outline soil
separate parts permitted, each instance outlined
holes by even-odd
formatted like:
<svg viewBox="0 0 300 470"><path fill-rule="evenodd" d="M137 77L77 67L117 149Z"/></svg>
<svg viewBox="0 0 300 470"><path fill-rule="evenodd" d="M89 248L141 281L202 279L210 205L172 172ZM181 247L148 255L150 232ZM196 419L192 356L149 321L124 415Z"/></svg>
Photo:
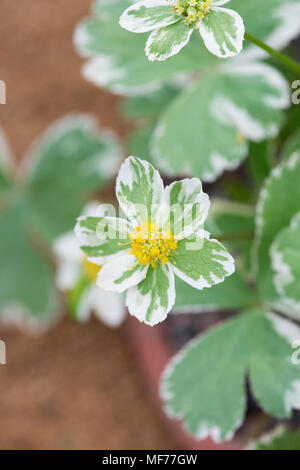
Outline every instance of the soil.
<svg viewBox="0 0 300 470"><path fill-rule="evenodd" d="M83 327L66 318L61 324L44 336L34 338L19 332L0 329L0 338L7 342L7 366L0 365L0 385L1 389L0 412L0 449L171 449L177 446L161 424L150 403L137 375L135 363L123 330L111 331L95 320ZM72 49L72 34L75 26L89 11L91 0L24 0L20 2L1 0L0 53L0 79L5 81L7 86L7 105L0 105L0 120L18 161L35 138L54 120L69 112L76 111L92 113L97 117L102 126L114 129L121 138L125 138L130 126L121 119L118 112L119 104L118 98L87 83L80 75L81 60Z"/></svg>

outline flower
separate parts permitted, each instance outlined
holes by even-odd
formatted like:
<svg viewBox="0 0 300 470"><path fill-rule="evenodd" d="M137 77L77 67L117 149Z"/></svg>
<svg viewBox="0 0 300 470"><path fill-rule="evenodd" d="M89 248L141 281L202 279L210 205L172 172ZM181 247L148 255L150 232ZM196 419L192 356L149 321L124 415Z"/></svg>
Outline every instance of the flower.
<svg viewBox="0 0 300 470"><path fill-rule="evenodd" d="M97 317L105 324L110 327L118 327L123 321L125 313L124 302L121 295L113 292L107 292L103 290L96 285L96 280L101 267L89 261L83 254L79 247L77 240L73 232L69 232L57 238L54 243L53 248L54 253L57 259L58 267L56 277L56 282L59 289L68 294L69 305L73 313L78 320L83 322L88 320L92 311L94 311ZM99 203L90 203L84 210L84 214L98 213Z"/></svg>
<svg viewBox="0 0 300 470"><path fill-rule="evenodd" d="M176 54L189 42L192 32L197 28L207 49L213 54L221 58L227 58L237 55L242 49L245 30L243 20L238 13L230 9L220 8L219 6L227 3L231 0L142 0L126 9L120 18L120 25L129 32L142 33L152 31L147 41L145 52L150 61L162 61Z"/></svg>
<svg viewBox="0 0 300 470"><path fill-rule="evenodd" d="M120 168L116 186L116 194L121 209L128 218L83 216L79 218L75 230L83 251L90 261L103 265L97 276L97 283L100 288L119 293L127 291L126 304L131 315L152 326L164 320L175 302L175 292L174 273L196 289L203 289L223 281L225 277L234 273L234 260L226 250L218 241L210 239L208 233L201 228L207 216L210 205L208 195L202 191L202 185L198 177L175 182L165 188L158 172L151 164L136 157L128 157Z"/></svg>

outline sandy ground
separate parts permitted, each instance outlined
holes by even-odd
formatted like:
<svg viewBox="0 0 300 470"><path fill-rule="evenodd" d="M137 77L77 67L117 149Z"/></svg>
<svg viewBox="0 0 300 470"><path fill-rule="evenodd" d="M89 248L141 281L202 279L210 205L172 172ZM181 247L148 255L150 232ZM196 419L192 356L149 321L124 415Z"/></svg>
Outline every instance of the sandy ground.
<svg viewBox="0 0 300 470"><path fill-rule="evenodd" d="M155 414L137 375L135 361L131 354L124 330L111 331L95 321L85 326L80 326L67 319L58 327L41 338L33 338L17 332L7 332L1 329L0 336L7 344L7 365L0 367L0 449L7 449L77 449L81 448L96 449L160 449L175 448L175 443L165 430ZM0 118L1 124L9 138L18 162L30 144L50 122L71 111L89 112L95 114L103 126L114 129L122 139L130 127L118 115L118 99L86 83L80 75L81 61L72 48L72 33L77 22L89 12L90 0L0 0L1 21L0 26L0 79L7 83L7 105L0 105Z"/></svg>

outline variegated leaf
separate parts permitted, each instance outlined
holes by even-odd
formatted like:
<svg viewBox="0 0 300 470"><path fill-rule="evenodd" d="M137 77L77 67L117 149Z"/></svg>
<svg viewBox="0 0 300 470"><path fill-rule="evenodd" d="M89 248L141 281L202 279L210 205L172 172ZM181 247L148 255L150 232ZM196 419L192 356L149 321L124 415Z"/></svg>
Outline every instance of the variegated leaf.
<svg viewBox="0 0 300 470"><path fill-rule="evenodd" d="M285 79L273 68L264 64L254 63L241 65L233 65L224 68L221 74L210 74L179 95L164 111L155 131L153 141L153 158L159 168L171 176L182 173L194 174L205 181L213 181L226 170L236 168L247 155L247 139L259 141L267 137L275 136L280 129L283 119L282 109L286 108L289 103L289 91Z"/></svg>
<svg viewBox="0 0 300 470"><path fill-rule="evenodd" d="M299 184L300 174L300 136L296 136L291 142L285 154L283 162L274 168L264 185L261 192L257 208L256 225L256 237L254 255L254 266L260 291L263 298L271 303L280 303L280 296L277 291L274 284L274 273L271 264L270 248L275 239L281 231L289 226L292 218L300 211L300 188ZM289 309L285 313L290 314Z"/></svg>
<svg viewBox="0 0 300 470"><path fill-rule="evenodd" d="M0 295L0 317L2 322L15 326L32 330L43 330L55 322L61 313L55 288L52 270L46 261L35 248L32 242L33 237L28 228L28 214L26 205L21 202L8 208L1 213L0 220L1 241L0 248L1 265L0 270L0 280L1 284Z"/></svg>
<svg viewBox="0 0 300 470"><path fill-rule="evenodd" d="M231 0L229 6L240 14L245 23L246 31L257 37L276 49L280 49L286 47L290 41L298 36L300 31L300 24L299 20L300 12L300 0L263 0L265 1L257 0L246 1L242 0ZM266 57L267 55L265 51L245 41L242 55L249 58Z"/></svg>
<svg viewBox="0 0 300 470"><path fill-rule="evenodd" d="M291 340L300 336L300 328L277 316L258 310L251 310L215 328L195 339L184 347L171 361L164 372L162 380L162 396L166 405L166 410L169 416L182 419L186 430L191 433L198 439L203 439L209 436L217 442L230 439L243 421L246 408L245 376L249 373L250 385L255 397L265 411L280 418L290 417L293 408L300 409L300 368L292 363L291 358L292 349Z"/></svg>
<svg viewBox="0 0 300 470"><path fill-rule="evenodd" d="M276 289L280 296L280 303L285 305L287 309L297 317L300 318L300 212L292 218L290 226L280 231L271 247L271 255L272 265L274 272L274 284Z"/></svg>
<svg viewBox="0 0 300 470"><path fill-rule="evenodd" d="M33 222L38 228L51 242L59 235L73 229L75 219L81 212L87 196L107 182L116 172L120 157L119 145L113 135L104 131L99 131L93 117L86 115L75 114L64 117L50 126L43 135L33 146L27 156L25 173L27 178L26 185L31 211L31 215Z"/></svg>

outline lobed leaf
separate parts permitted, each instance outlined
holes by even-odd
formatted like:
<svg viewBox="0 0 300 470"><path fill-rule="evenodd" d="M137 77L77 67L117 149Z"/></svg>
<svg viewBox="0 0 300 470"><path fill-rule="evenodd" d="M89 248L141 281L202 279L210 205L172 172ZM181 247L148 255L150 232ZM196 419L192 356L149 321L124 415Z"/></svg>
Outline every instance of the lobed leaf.
<svg viewBox="0 0 300 470"><path fill-rule="evenodd" d="M246 396L245 377L249 374L251 387L255 397L264 410L280 418L289 417L293 408L300 409L299 393L300 389L300 368L291 362L292 347L290 343L291 339L300 335L300 329L286 320L259 310L252 310L236 317L200 336L184 347L171 361L163 373L161 393L169 416L182 419L186 430L191 433L198 439L203 439L209 436L218 441L231 439L234 433L240 426L244 417L246 406Z"/></svg>

